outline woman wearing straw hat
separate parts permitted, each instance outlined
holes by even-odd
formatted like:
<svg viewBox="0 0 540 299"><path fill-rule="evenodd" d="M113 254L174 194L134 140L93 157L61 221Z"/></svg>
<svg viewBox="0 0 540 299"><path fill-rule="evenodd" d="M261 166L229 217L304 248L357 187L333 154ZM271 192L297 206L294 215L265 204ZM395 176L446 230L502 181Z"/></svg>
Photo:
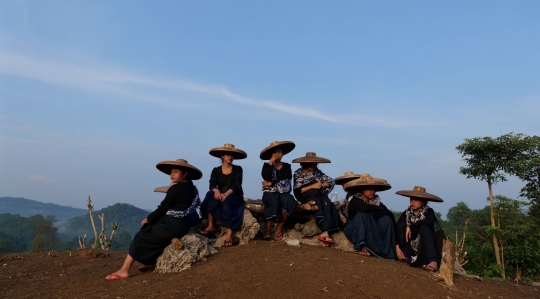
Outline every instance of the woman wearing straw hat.
<svg viewBox="0 0 540 299"><path fill-rule="evenodd" d="M343 186L348 182L357 179L361 177L361 174L356 174L351 171L347 171L349 172L345 172L343 176L340 176L334 179L336 185L341 185L345 192L347 192L346 188Z"/></svg>
<svg viewBox="0 0 540 299"><path fill-rule="evenodd" d="M380 197L374 193L378 191L383 191L392 188L385 180L373 178L368 174L363 174L360 178L350 181L344 185L348 192L347 196L348 204L346 208L347 217L349 220L344 230L345 235L354 245L354 249L362 255L367 256L373 255L377 257L389 259L396 259L395 250L395 232L394 228L395 224L393 213L388 210L386 206L382 203Z"/></svg>
<svg viewBox="0 0 540 299"><path fill-rule="evenodd" d="M411 190L405 190L397 191L396 194L410 198L410 206L401 215L397 223L397 229L398 243L396 246L397 257L401 260L405 260L413 267L421 267L426 270L431 271L437 271L439 260L435 242L435 233L434 224L437 222L434 210L427 205L427 201L438 202L443 202L443 200L437 196L426 192L425 188L420 186L416 186Z"/></svg>
<svg viewBox="0 0 540 299"><path fill-rule="evenodd" d="M156 165L157 169L169 175L171 179L172 184L166 192L165 198L160 204L157 209L148 215L141 223L142 226L140 230L135 236L130 246L128 254L121 268L116 272L106 277L105 280L116 280L129 278L129 271L135 260L145 265L138 268L142 272L154 269L157 258L161 255L163 251L171 242L172 238L182 238L189 231L191 224L191 214L196 213L196 208L200 203L197 188L193 185L192 180L199 180L202 176L202 172L182 158L175 161L164 161L160 162Z"/></svg>
<svg viewBox="0 0 540 299"><path fill-rule="evenodd" d="M243 172L242 167L232 164L235 159L244 159L248 155L243 151L236 148L231 144L226 144L222 147L214 148L209 151L210 155L221 159L222 165L214 168L211 173L209 191L206 195L201 205L201 215L208 218L208 226L203 230L199 232L201 235L210 236L214 235L216 221L228 229L225 240L221 247L227 247L239 245L239 240L233 237L233 233L241 228L243 221L244 205L242 183Z"/></svg>
<svg viewBox="0 0 540 299"><path fill-rule="evenodd" d="M288 216L294 212L297 206L297 202L291 194L291 184L292 174L291 165L281 161L282 157L290 152L295 148L295 144L290 141L275 141L261 151L260 156L261 160L270 160L263 164L261 175L263 176L262 187L263 194L262 199L264 206L264 214L266 221L266 230L263 239L267 241L271 239L270 233L272 225L276 220L278 223L275 233L274 239L279 242L283 236L283 228Z"/></svg>
<svg viewBox="0 0 540 299"><path fill-rule="evenodd" d="M306 156L294 159L292 163L300 163L301 167L294 172L294 194L297 200L301 202L304 209L312 210L316 218L316 222L321 232L317 239L321 242L321 246L328 247L335 242L329 237L329 232L339 229L339 218L338 213L334 205L327 196L335 186L334 180L330 177L326 175L317 167L318 163L330 163L330 160L318 156L313 152L307 152Z"/></svg>

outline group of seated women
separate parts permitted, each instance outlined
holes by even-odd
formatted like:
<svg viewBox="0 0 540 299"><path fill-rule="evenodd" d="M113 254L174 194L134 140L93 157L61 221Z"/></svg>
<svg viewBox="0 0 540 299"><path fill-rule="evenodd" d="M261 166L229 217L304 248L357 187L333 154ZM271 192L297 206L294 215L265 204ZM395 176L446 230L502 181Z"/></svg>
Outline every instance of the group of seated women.
<svg viewBox="0 0 540 299"><path fill-rule="evenodd" d="M361 255L406 261L412 266L434 271L438 268L439 259L435 246L434 232L435 212L427 205L427 201L443 202L440 198L428 193L421 187L397 192L397 194L410 197L410 205L396 223L393 215L382 203L376 192L391 189L390 185L383 179L373 178L368 174L359 175L349 172L335 180L323 173L318 167L318 163L331 163L312 152L291 161L300 164L300 168L292 172L291 165L282 161L283 156L291 152L296 147L292 141L275 141L261 151L260 158L267 161L262 166L262 197L266 227L263 239L272 240L271 231L273 224L277 223L273 240L282 240L285 222L292 213L299 210L309 211L313 214L320 233L317 238L323 247L330 247L334 242L330 234L344 226L343 232ZM171 185L160 205L141 222L142 227L134 237L123 265L118 271L107 276L105 280L116 280L129 278L129 271L135 260L143 264L138 270L144 272L154 269L158 258L174 238L180 238L187 234L191 226L199 222L196 208L200 208L201 216L207 219L207 226L198 233L211 238L215 237L216 223L226 228L226 236L222 247L236 246L240 243L233 233L242 227L244 212L244 203L242 185L243 171L241 167L233 164L234 159L246 159L247 153L229 144L211 149L208 154L221 159L221 165L211 171L209 189L201 203L198 191L192 181L202 178L201 171L183 159L159 162L156 166L158 170L170 176ZM336 184L342 185L347 194L345 213L347 220L345 224L341 222L335 204L327 197Z"/></svg>

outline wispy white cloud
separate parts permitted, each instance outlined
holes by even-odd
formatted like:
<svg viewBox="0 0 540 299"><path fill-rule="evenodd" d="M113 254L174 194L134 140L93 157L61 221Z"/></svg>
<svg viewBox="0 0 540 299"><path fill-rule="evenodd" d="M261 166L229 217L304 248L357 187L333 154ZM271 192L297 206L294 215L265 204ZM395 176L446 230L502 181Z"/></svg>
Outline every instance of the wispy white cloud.
<svg viewBox="0 0 540 299"><path fill-rule="evenodd" d="M155 93L150 96L135 90L134 87L159 89L165 91L175 91L179 90L214 96L242 105L270 110L345 125L394 128L400 128L410 126L425 125L425 121L399 119L356 114L344 115L334 114L317 110L312 108L293 105L277 101L253 99L233 92L223 86L192 83L188 80L150 77L141 75L116 68L87 66L66 61L58 61L35 58L4 50L0 50L0 72L6 75L38 81L65 87L121 96L163 105L178 105L178 103L166 97L156 97Z"/></svg>
<svg viewBox="0 0 540 299"><path fill-rule="evenodd" d="M54 180L54 179L43 175L37 174L33 174L29 176L28 175L28 180L32 182L53 182Z"/></svg>

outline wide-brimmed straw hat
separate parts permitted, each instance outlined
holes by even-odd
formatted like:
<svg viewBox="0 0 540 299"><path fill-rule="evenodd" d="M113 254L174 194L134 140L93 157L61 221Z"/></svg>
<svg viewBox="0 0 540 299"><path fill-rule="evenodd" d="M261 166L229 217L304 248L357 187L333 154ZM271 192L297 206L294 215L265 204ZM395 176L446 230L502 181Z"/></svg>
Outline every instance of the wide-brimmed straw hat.
<svg viewBox="0 0 540 299"><path fill-rule="evenodd" d="M361 174L356 174L350 171L346 172L345 172L343 176L340 176L334 179L336 185L343 185L348 182L361 177Z"/></svg>
<svg viewBox="0 0 540 299"><path fill-rule="evenodd" d="M385 180L380 178L374 178L367 174L361 174L360 178L350 181L343 186L349 191L352 189L366 189L378 191L383 191L391 189L391 185Z"/></svg>
<svg viewBox="0 0 540 299"><path fill-rule="evenodd" d="M171 186L160 186L162 187L158 187L154 189L154 192L166 193L170 187Z"/></svg>
<svg viewBox="0 0 540 299"><path fill-rule="evenodd" d="M307 151L306 156L294 159L293 161L292 159L292 163L330 163L332 162L328 159L322 157L318 157L315 152L308 152Z"/></svg>
<svg viewBox="0 0 540 299"><path fill-rule="evenodd" d="M285 155L289 153L295 148L295 144L291 141L275 141L261 151L260 155L260 159L265 160L270 160L271 158L273 149L279 147L282 149L283 155Z"/></svg>
<svg viewBox="0 0 540 299"><path fill-rule="evenodd" d="M156 166L156 168L166 174L170 174L172 169L184 169L188 171L187 179L193 180L197 180L202 178L202 173L200 170L183 159L178 159L175 161L168 160L159 162Z"/></svg>
<svg viewBox="0 0 540 299"><path fill-rule="evenodd" d="M424 199L428 201L439 202L443 202L443 199L435 195L426 192L426 188L420 186L416 186L411 190L401 190L396 192L396 194L404 196L409 197Z"/></svg>
<svg viewBox="0 0 540 299"><path fill-rule="evenodd" d="M219 147L211 149L209 152L209 154L215 157L221 158L224 154L232 155L234 159L243 159L247 157L247 153L237 148L232 144L231 144L226 143L223 147Z"/></svg>

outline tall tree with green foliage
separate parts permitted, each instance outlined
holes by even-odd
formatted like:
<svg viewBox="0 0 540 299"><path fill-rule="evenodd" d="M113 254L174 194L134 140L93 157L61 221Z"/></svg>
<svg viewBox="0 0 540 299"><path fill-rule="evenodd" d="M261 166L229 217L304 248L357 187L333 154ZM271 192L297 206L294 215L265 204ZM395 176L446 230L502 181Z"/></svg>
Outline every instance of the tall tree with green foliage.
<svg viewBox="0 0 540 299"><path fill-rule="evenodd" d="M527 184L521 189L520 196L524 197L536 204L540 204L540 136L525 136L521 141L521 152L516 164L511 165L510 172L518 177Z"/></svg>
<svg viewBox="0 0 540 299"><path fill-rule="evenodd" d="M521 156L523 135L510 133L496 138L488 137L478 137L471 139L465 139L465 142L456 147L457 151L461 154L466 166L460 168L460 173L465 175L469 178L473 178L487 182L488 188L491 211L491 227L496 228L494 208L493 185L497 183L506 181L506 174L515 165ZM493 243L495 254L497 264L502 267L501 253L497 234L493 234ZM501 276L505 277L504 270Z"/></svg>

